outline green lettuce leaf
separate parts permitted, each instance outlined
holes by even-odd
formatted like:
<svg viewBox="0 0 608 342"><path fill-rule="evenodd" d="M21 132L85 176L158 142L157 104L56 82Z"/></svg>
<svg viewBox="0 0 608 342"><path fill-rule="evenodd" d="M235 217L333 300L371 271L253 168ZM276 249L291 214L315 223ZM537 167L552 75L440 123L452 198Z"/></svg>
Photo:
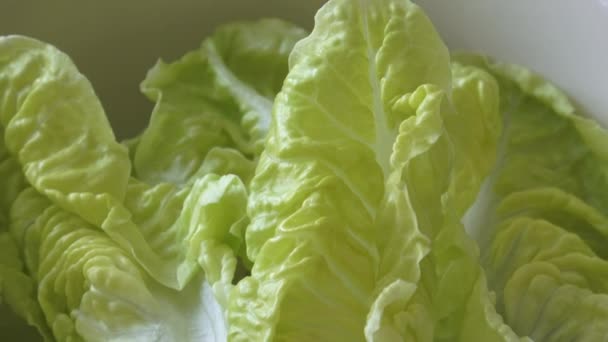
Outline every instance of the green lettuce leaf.
<svg viewBox="0 0 608 342"><path fill-rule="evenodd" d="M185 184L161 183L150 185L131 177L130 159L125 145L133 152L142 144L139 138L122 145L116 142L100 105L90 85L65 55L49 45L27 38L15 36L0 38L0 113L1 133L7 149L1 148L1 170L8 185L2 195L2 222L11 226L10 235L3 233L3 243L15 243L13 259L3 257L1 273L2 295L17 314L41 329L44 336L52 335L58 340L195 340L200 339L223 340L224 314L220 305L226 305L237 266L237 254L244 254L243 235L248 221L245 214L247 194L243 181L236 175L216 175L233 171L249 180L254 164L238 152L215 147L208 153L196 175ZM26 186L26 181L33 186L15 200L16 195ZM18 263L22 253L25 267ZM9 206L12 213L7 221Z"/></svg>
<svg viewBox="0 0 608 342"><path fill-rule="evenodd" d="M485 206L478 214L477 226L471 229L479 239L482 250L482 263L487 274L488 286L496 295L496 308L503 316L506 323L520 336L528 336L535 341L600 340L607 335L608 307L606 245L608 234L608 132L589 119L581 116L561 91L537 75L519 66L496 62L477 56L459 56L462 62L483 67L494 75L501 85L501 110L506 122L500 154L496 169L486 185Z"/></svg>
<svg viewBox="0 0 608 342"><path fill-rule="evenodd" d="M7 315L12 313L26 321L29 325L34 327L45 340L50 340L50 333L46 325L36 298L36 290L33 280L23 272L23 263L14 238L9 232L10 216L10 208L18 195L27 185L19 164L8 152L4 144L3 130L0 130L0 305L6 305L2 313ZM15 326L3 326L3 336L18 339L28 338L28 335L18 336L4 333L4 329L9 328L16 331ZM31 339L35 333L22 328L23 335L29 333ZM8 318L3 316L3 322Z"/></svg>
<svg viewBox="0 0 608 342"><path fill-rule="evenodd" d="M45 341L51 341L52 339L49 328L47 326L39 304L36 298L36 287L33 279L26 274L23 269L23 263L20 258L19 251L15 242L11 235L7 231L0 233L0 305L7 305L13 313L24 320L31 326L35 328L39 335L43 337ZM9 327L4 326L2 335L5 337L9 337L13 339L34 338L36 333L23 329L24 334L28 333L30 337L22 336L16 336L5 330L4 329L9 328L16 331L15 326ZM3 321L6 317L2 317Z"/></svg>
<svg viewBox="0 0 608 342"><path fill-rule="evenodd" d="M241 180L233 176L224 178L214 175L215 171L233 170L248 177L253 165L238 154L217 150L210 154L214 159L205 163L196 177L183 187L166 183L147 185L130 177L131 166L127 149L115 140L102 108L89 83L79 72L67 56L51 46L29 38L13 36L0 38L0 119L8 152L15 157L22 169L26 180L38 191L60 207L80 217L90 224L100 228L125 251L135 258L148 273L163 285L176 289L183 289L200 266L197 261L199 249L205 234L218 235L217 229L224 231L226 236L234 236L242 223L227 224L228 219L241 223L245 215L246 191ZM232 208L221 216L213 212L219 208ZM209 225L227 223L220 229ZM143 136L139 141L135 146L142 146Z"/></svg>
<svg viewBox="0 0 608 342"><path fill-rule="evenodd" d="M493 169L496 159L496 152L502 128L502 119L499 112L499 89L493 77L478 68L451 63L452 83L450 101L434 114L435 125L423 124L422 115L418 115L418 123L411 128L408 135L414 142L408 145L420 146L417 154L406 159L402 179L411 199L417 223L423 232L431 241L431 250L422 264L422 281L419 290L427 293L432 314L428 321L432 322L432 341L439 341L515 341L519 339L497 313L492 302L491 295L485 285L486 279L479 263L479 253L476 244L467 234L461 222L466 212L476 199L483 181ZM394 340L407 340L407 335L394 333ZM374 340L382 341L382 335ZM385 319L390 322L390 316Z"/></svg>
<svg viewBox="0 0 608 342"><path fill-rule="evenodd" d="M9 220L9 210L14 200L22 189L26 187L26 182L18 162L10 156L4 145L3 132L4 131L0 130L0 188L2 189L0 193L0 232L8 230Z"/></svg>
<svg viewBox="0 0 608 342"><path fill-rule="evenodd" d="M142 92L156 104L149 125L143 133L135 154L134 165L137 176L146 182L153 184L160 182L184 183L193 176L204 161L215 155L208 152L215 147L232 148L249 157L260 155L270 122L272 103L275 95L280 89L287 72L287 58L294 44L304 36L304 31L293 25L276 19L265 19L255 22L232 23L222 26L210 37L204 41L199 49L191 52L171 64L160 61L152 68L141 85ZM232 154L232 163L239 163L242 157ZM231 154L223 153L220 157L224 160Z"/></svg>
<svg viewBox="0 0 608 342"><path fill-rule="evenodd" d="M125 206L145 240L145 246L149 247L155 254L177 262L178 268L174 271L185 285L202 265L208 281L215 286L217 281L218 300L224 303L228 294L237 264L236 254L242 249L244 227L248 221L245 214L247 195L245 187L241 180L233 175L219 176L215 174L208 174L193 182L191 186L183 188L167 183L162 183L153 187L133 179L130 183L125 202ZM117 226L111 229L123 228L117 219Z"/></svg>
<svg viewBox="0 0 608 342"><path fill-rule="evenodd" d="M430 242L430 251L420 263L421 272L420 281L411 286L407 297L425 299L408 303L401 294L387 298L386 292L376 298L366 326L366 341L519 341L519 338L496 311L492 295L487 288L485 275L480 265L479 252L474 240L468 236L462 223L463 217L478 195L483 181L493 169L502 125L499 109L498 86L491 75L478 68L452 63L452 80L449 101L444 101L431 112L422 105L427 99L420 97L420 89L429 88L427 84L412 94L412 99L423 100L416 111L415 119L407 119L401 124L399 140L403 144L395 144L395 152L402 162L400 190L406 192L410 201L415 224ZM388 237L393 244L388 250L396 250L400 244L396 237ZM382 310L377 310L375 304L382 300ZM391 285L382 291L389 291ZM372 317L375 324L370 325Z"/></svg>
<svg viewBox="0 0 608 342"><path fill-rule="evenodd" d="M406 1L356 1L334 0L327 3L318 13L312 35L297 43L290 57L290 71L275 101L272 125L252 183L248 211L252 221L246 232L247 252L254 264L251 275L238 283L229 305L229 339L236 341L308 341L355 341L393 337L395 329L409 337L432 337L427 316L432 315L425 291L417 291L422 260L429 250L429 241L416 221L411 195L404 187L405 164L440 136L435 130L442 125L439 112L451 79L448 52L428 19L418 7ZM401 306L395 319L385 318L396 306ZM422 125L420 134L408 134ZM385 327L387 320L393 329Z"/></svg>
<svg viewBox="0 0 608 342"><path fill-rule="evenodd" d="M134 163L135 153L141 139L141 134L140 134L136 136L122 141L121 144L127 148L130 161L132 165ZM131 170L131 176L133 177L137 177L134 167Z"/></svg>
<svg viewBox="0 0 608 342"><path fill-rule="evenodd" d="M126 149L116 142L104 112L88 81L78 71L68 57L51 46L32 39L18 36L0 37L0 120L6 147L19 163L28 182L41 193L50 198L64 208L81 215L91 223L98 224L100 214L104 213L108 198L121 201L124 197L130 172L130 165Z"/></svg>
<svg viewBox="0 0 608 342"><path fill-rule="evenodd" d="M28 272L34 280L38 289L37 299L55 338L59 341L184 341L225 341L225 329L222 310L215 299L211 288L200 272L185 288L179 291L162 286L150 277L130 256L105 234L77 216L62 209L30 188L22 192L15 203L13 212L14 224L11 228L18 235L25 236L21 246L24 252Z"/></svg>

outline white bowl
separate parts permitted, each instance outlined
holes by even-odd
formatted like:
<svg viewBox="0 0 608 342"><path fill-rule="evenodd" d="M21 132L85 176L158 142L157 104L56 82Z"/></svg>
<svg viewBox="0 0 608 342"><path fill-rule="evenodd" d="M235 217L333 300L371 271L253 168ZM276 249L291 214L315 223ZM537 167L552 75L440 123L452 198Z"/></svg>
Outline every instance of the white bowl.
<svg viewBox="0 0 608 342"><path fill-rule="evenodd" d="M606 128L608 124L608 0L507 0L424 0L417 2L424 7L449 46L456 49L477 50L506 61L521 64L541 74L564 90L585 112L599 120Z"/></svg>
<svg viewBox="0 0 608 342"><path fill-rule="evenodd" d="M171 60L198 46L200 41L218 25L229 20L248 19L270 16L278 16L308 28L312 27L314 14L324 1L320 0L194 0L66 1L45 1L24 0L12 2L10 10L0 11L0 34L15 33L29 35L56 45L71 56L84 74L90 78L120 138L134 135L145 124L152 106L139 92L138 85L158 57ZM564 89L584 110L608 127L608 0L508 0L419 0L419 4L425 8L450 48L478 50L503 60L523 64L535 70Z"/></svg>

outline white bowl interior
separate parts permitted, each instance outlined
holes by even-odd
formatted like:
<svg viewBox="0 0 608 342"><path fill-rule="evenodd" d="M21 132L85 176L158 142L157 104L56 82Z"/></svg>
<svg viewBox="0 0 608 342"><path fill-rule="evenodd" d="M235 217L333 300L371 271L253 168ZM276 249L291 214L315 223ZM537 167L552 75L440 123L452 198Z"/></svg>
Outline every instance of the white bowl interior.
<svg viewBox="0 0 608 342"><path fill-rule="evenodd" d="M152 105L139 93L138 84L158 58L171 60L198 46L201 40L219 24L231 20L277 16L311 29L314 14L324 0L293 1L275 0L213 0L69 1L9 0L11 11L0 11L0 34L26 34L54 44L71 56L85 75L90 78L119 137L124 138L135 134L146 124ZM424 7L450 48L478 50L503 60L523 64L539 72L565 90L588 113L608 126L608 100L607 96L608 62L608 0L509 0L418 0L419 4Z"/></svg>
<svg viewBox="0 0 608 342"><path fill-rule="evenodd" d="M456 49L477 50L509 62L521 64L541 74L564 90L585 112L599 120L604 126L608 126L608 0L581 0L577 1L565 0L505 0L421 0L417 2L423 6L450 47Z"/></svg>

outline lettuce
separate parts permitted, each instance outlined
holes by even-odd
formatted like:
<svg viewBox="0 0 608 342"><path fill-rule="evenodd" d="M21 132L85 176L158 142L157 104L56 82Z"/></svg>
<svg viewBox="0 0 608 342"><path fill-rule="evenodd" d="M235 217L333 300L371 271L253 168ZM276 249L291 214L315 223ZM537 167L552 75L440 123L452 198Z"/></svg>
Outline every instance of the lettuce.
<svg viewBox="0 0 608 342"><path fill-rule="evenodd" d="M260 154L270 122L270 114L274 97L279 90L287 72L287 58L294 44L305 35L303 30L291 24L275 19L265 19L256 22L234 23L222 26L195 51L190 52L171 64L160 61L151 69L141 85L142 92L156 104L149 125L142 134L134 154L134 166L137 177L148 183L167 182L182 184L195 175L200 168L209 168L203 164L217 163L229 165L247 179L252 178L254 165L246 161L243 156L252 157ZM231 167L224 171L232 171Z"/></svg>
<svg viewBox="0 0 608 342"><path fill-rule="evenodd" d="M467 53L450 53L422 9L407 0L330 0L318 11L311 34L278 18L222 25L197 48L170 64L159 60L141 84L141 92L155 104L148 126L137 136L118 142L92 86L67 56L49 44L21 36L0 37L0 302L46 341L536 341L602 340L608 333L608 178L608 132L581 114L560 90L526 68ZM28 340L19 327L9 328L4 324L0 335Z"/></svg>
<svg viewBox="0 0 608 342"><path fill-rule="evenodd" d="M583 338L596 339L605 334L599 326L604 322L602 295L585 285L575 290L571 286L590 283L591 271L570 280L576 261L568 261L570 269L553 270L547 281L537 267L512 280L514 285L495 284L496 267L502 280L505 264L518 267L505 241L485 236L497 230L491 221L481 221L477 242L468 235L463 223L486 178L495 179L499 197L508 189L544 184L575 187L600 209L605 203L603 187L606 133L593 123L576 115L563 94L525 69L512 66L505 69L531 98L539 97L543 106L516 102L512 89L494 69L475 63L451 63L434 31L418 8L406 1L335 1L327 3L318 13L312 34L297 44L290 58L290 72L274 105L274 123L252 183L248 211L252 221L246 232L248 255L254 262L251 276L238 283L229 311L231 340L265 340L472 341L507 341ZM605 229L603 217L573 200L558 199L555 191L542 189L527 202L524 194L497 207L500 216L547 210L533 207L571 207L596 223L592 229L576 220L568 225L599 254L602 249ZM541 300L522 293L529 285L538 296L545 285L559 288L560 282L568 285L555 294L554 314L537 318ZM564 307L584 298L578 310L588 312L564 326ZM583 267L592 261L578 260L580 269L594 269L597 283L601 277L601 263ZM498 242L503 259L487 264ZM509 154L512 140L518 144L522 156ZM565 118L578 130L559 131ZM480 211L482 216L494 217L492 205ZM510 119L512 111L521 111L519 122ZM570 180L564 173L580 173L579 180ZM541 140L545 131L560 139ZM533 283L530 275L538 275L544 282ZM536 246L535 238L524 238L532 246ZM557 220L574 221L559 214ZM511 205L510 213L502 214Z"/></svg>
<svg viewBox="0 0 608 342"><path fill-rule="evenodd" d="M184 290L176 291L159 285L152 279L115 243L106 235L77 216L64 210L53 204L30 187L21 193L14 206L21 209L13 214L16 223L12 228L16 234L25 236L22 247L28 271L37 284L37 299L56 340L118 341L181 340L221 340L222 322L216 302L209 299L213 297L207 281L193 280ZM31 216L36 218L29 224ZM20 217L26 213L28 218Z"/></svg>
<svg viewBox="0 0 608 342"><path fill-rule="evenodd" d="M248 221L245 216L247 193L246 186L253 172L254 162L246 157L251 152L214 140L204 152L187 141L186 147L196 147L185 155L201 159L196 171L186 178L154 180L131 166L131 162L149 167L146 171L159 171L140 157L152 151L156 160L180 160L181 145L169 145L159 154L154 141L159 122L163 125L163 110L165 103L157 105L151 128L124 144L117 143L90 84L78 71L68 57L51 46L29 38L10 36L0 40L0 100L2 131L1 167L3 187L1 202L2 245L6 251L1 260L2 297L16 313L38 328L47 339L70 340L221 340L225 330L221 303L226 303L238 265L237 254L244 254L243 230ZM220 75L211 80L189 76L203 91L195 95L215 106L235 109L235 113L217 112L228 118L242 109L243 122L235 121L234 132L254 142L263 140L265 113L248 107L262 98L269 104L282 79L291 43L304 31L277 20L264 20L259 22L234 24L219 30L214 45L209 41L203 45L221 51L224 62L215 56L212 71ZM192 95L180 80L173 85L158 65L144 83L144 91L151 95L162 77L172 96L183 99ZM253 61L266 66L267 79L253 80L239 64ZM191 116L190 120L182 118L175 121L186 127L200 118L207 121L205 112L188 112L187 102L180 102L177 110ZM237 76L257 84L249 86L242 82L243 91L233 95L222 82L227 78L234 83L240 82ZM217 87L221 98L207 96L208 87ZM267 40L254 42L247 37L248 33ZM206 132L195 132L194 139L206 139ZM223 63L232 67L235 74L229 73Z"/></svg>
<svg viewBox="0 0 608 342"><path fill-rule="evenodd" d="M608 132L589 119L581 116L563 93L542 78L520 66L496 62L484 58L464 55L459 57L463 62L482 67L492 73L501 85L501 108L506 124L497 166L486 186L487 207L472 228L477 231L483 254L482 263L487 275L488 285L496 294L496 306L508 325L520 336L528 336L536 341L569 340L601 340L607 333L608 293L604 275L607 269L605 245L608 234Z"/></svg>
<svg viewBox="0 0 608 342"><path fill-rule="evenodd" d="M43 314L35 295L36 291L36 285L32 278L23 270L23 263L20 257L18 248L10 234L4 232L0 234L0 295L1 303L8 306L11 310L15 314L26 321L30 325L35 327L37 332L46 340L51 340L51 335L46 325ZM13 336L12 338L18 339L24 336ZM8 317L2 317L4 322ZM23 329L24 332L28 331Z"/></svg>
<svg viewBox="0 0 608 342"><path fill-rule="evenodd" d="M377 1L371 2L331 1L318 12L313 33L297 44L290 58L290 72L275 102L273 125L252 183L248 212L252 221L246 232L247 253L254 262L251 276L239 282L229 307L230 339L235 340L291 340L348 341L429 340L458 336L465 322L453 322L465 308L468 294L481 274L472 244L459 222L493 165L501 122L498 112L498 87L490 75L473 67L451 66L448 53L428 19L417 6L405 1ZM455 278L463 278L457 270L467 267L471 273L461 293L450 288Z"/></svg>
<svg viewBox="0 0 608 342"><path fill-rule="evenodd" d="M0 236L0 304L8 306L13 313L22 318L30 325L36 328L37 332L47 340L52 338L46 326L42 312L36 299L35 281L25 272L19 249L14 238L9 231L10 221L10 208L19 194L27 185L19 163L13 158L9 154L4 143L4 132L0 130L0 190ZM2 315L2 321L9 321L8 315ZM17 339L25 337L13 334L12 338Z"/></svg>

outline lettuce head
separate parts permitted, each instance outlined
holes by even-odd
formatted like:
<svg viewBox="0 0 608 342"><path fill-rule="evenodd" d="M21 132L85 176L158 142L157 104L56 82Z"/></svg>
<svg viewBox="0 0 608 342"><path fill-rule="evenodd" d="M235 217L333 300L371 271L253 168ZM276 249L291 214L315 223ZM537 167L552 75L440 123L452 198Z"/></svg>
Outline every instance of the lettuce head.
<svg viewBox="0 0 608 342"><path fill-rule="evenodd" d="M466 52L451 53L422 9L408 0L330 0L318 11L311 33L277 18L221 25L195 49L173 62L158 61L141 82L141 92L155 104L148 124L137 136L117 141L94 88L69 57L49 44L21 36L0 37L0 301L3 323L6 311L23 324L0 324L0 338L31 339L31 333L46 341L422 341L602 341L608 332L608 132L584 114L556 87L527 68Z"/></svg>

